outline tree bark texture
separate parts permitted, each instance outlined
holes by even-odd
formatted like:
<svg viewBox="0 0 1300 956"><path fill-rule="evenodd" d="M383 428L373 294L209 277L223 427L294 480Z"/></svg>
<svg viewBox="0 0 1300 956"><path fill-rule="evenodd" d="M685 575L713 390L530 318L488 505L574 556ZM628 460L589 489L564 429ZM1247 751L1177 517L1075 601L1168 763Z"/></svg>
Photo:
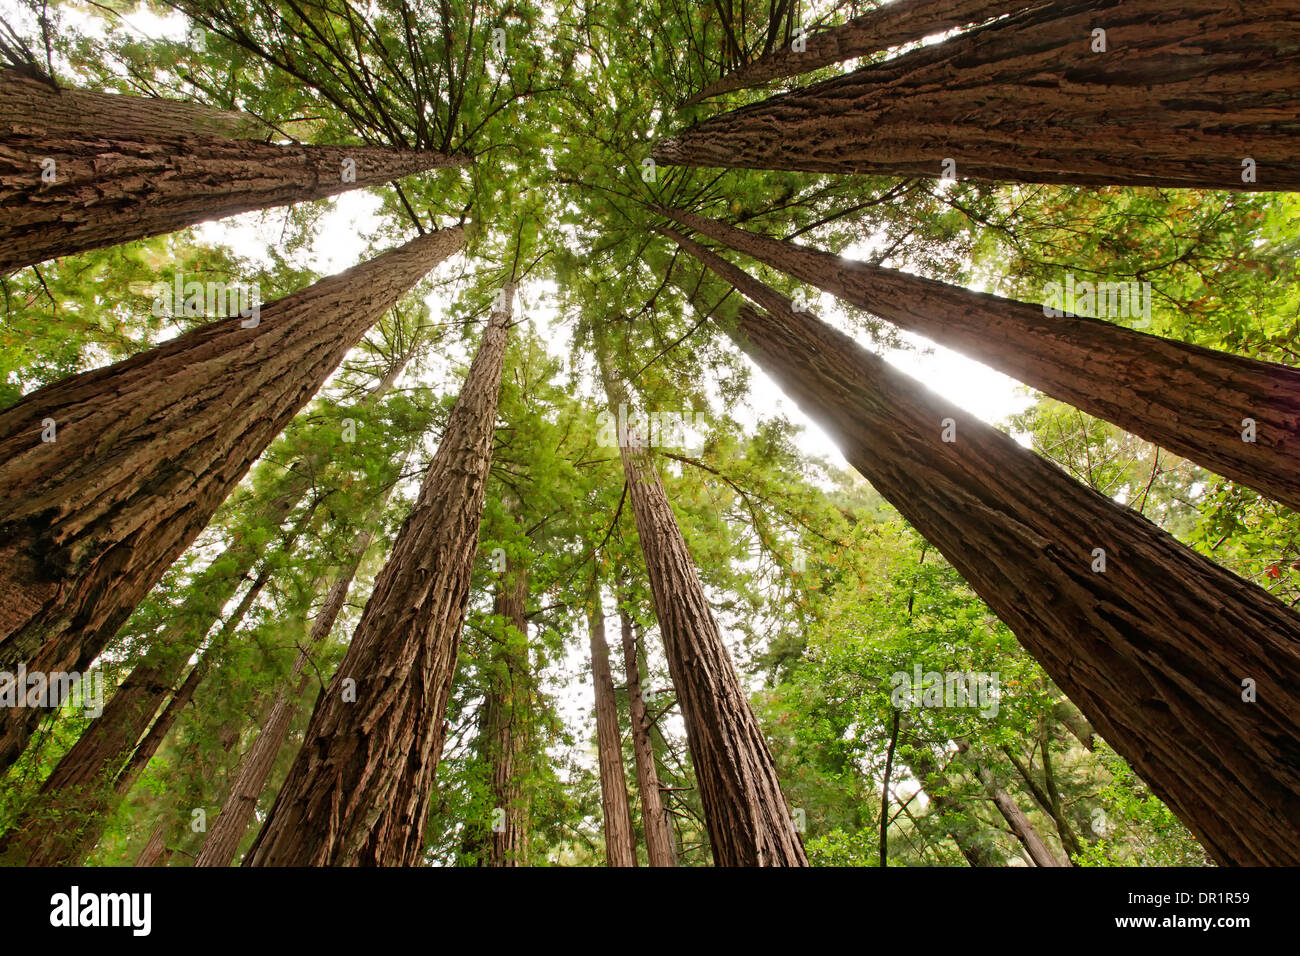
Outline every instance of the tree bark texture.
<svg viewBox="0 0 1300 956"><path fill-rule="evenodd" d="M666 867L677 866L672 834L662 796L650 733L650 724L645 701L641 688L641 677L636 637L631 620L625 609L620 606L621 643L627 691L629 716L648 861L651 867Z"/></svg>
<svg viewBox="0 0 1300 956"><path fill-rule="evenodd" d="M637 861L634 832L622 756L622 744L617 707L605 631L605 620L599 589L596 589L588 615L592 672L597 730L597 743L606 862L607 867L636 867Z"/></svg>
<svg viewBox="0 0 1300 956"><path fill-rule="evenodd" d="M244 212L324 197L439 167L462 165L466 160L435 152L360 146L323 146L258 142L259 124L251 117L168 100L53 88L11 70L0 71L0 275L44 260L182 229L194 224ZM51 159L54 182L42 179ZM351 160L351 172L345 180L345 162Z"/></svg>
<svg viewBox="0 0 1300 956"><path fill-rule="evenodd" d="M662 164L935 177L942 175L1000 181L1253 190L1300 189L1300 24L1294 0L1273 0L1227 5L1211 0L1063 0L1032 9L854 72L704 120L655 146L651 156ZM1094 52L1095 29L1105 30L1105 52ZM1254 161L1249 178L1242 162Z"/></svg>

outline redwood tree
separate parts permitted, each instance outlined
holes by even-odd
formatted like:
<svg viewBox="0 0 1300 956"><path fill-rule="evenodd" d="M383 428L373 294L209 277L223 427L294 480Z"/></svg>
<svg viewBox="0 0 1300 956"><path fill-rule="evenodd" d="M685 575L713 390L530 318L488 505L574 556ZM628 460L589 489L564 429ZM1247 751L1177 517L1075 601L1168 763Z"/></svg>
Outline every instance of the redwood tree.
<svg viewBox="0 0 1300 956"><path fill-rule="evenodd" d="M456 227L420 236L376 258L263 307L258 321L236 318L214 321L122 362L68 378L37 391L0 413L0 668L26 662L30 671L84 670L173 561L189 545L251 465L379 317L426 272L462 246L464 229Z"/></svg>
<svg viewBox="0 0 1300 956"><path fill-rule="evenodd" d="M668 230L676 242L764 309L741 306L733 333L741 347L836 440L847 458L899 512L954 565L1109 743L1196 834L1221 864L1297 864L1300 855L1300 617L1274 597L1181 544L1146 519L1078 482L998 430L965 413L788 300L698 244Z"/></svg>
<svg viewBox="0 0 1300 956"><path fill-rule="evenodd" d="M634 833L622 757L621 735L605 630L605 618L599 589L596 588L588 614L591 658L597 730L597 742L606 861L608 867L633 867L637 865Z"/></svg>
<svg viewBox="0 0 1300 956"><path fill-rule="evenodd" d="M807 859L778 780L774 761L723 640L656 468L639 439L630 433L620 444L622 461L672 680L682 712L715 863L720 866L807 866ZM611 407L627 402L626 390L605 371L605 388Z"/></svg>
<svg viewBox="0 0 1300 956"><path fill-rule="evenodd" d="M945 174L991 180L1094 185L1114 184L1256 190L1300 189L1300 132L1293 120L1300 111L1300 30L1293 0L1270 0L1232 5L1206 0L1058 0L854 72L704 120L654 147L652 158L666 164L938 177Z"/></svg>
<svg viewBox="0 0 1300 956"><path fill-rule="evenodd" d="M650 724L645 699L641 690L641 678L636 636L630 616L620 601L621 641L628 701L629 718L641 805L642 821L649 865L653 867L676 866L676 859L673 838L663 800L650 733Z"/></svg>
<svg viewBox="0 0 1300 956"><path fill-rule="evenodd" d="M376 185L430 169L464 164L467 160L432 151L363 146L324 146L259 142L268 132L252 117L169 100L56 88L9 68L0 75L0 275L48 259L169 232L225 216L333 195L353 188Z"/></svg>
<svg viewBox="0 0 1300 956"><path fill-rule="evenodd" d="M1300 370L1154 336L1095 318L1045 315L1043 308L836 256L830 253L763 236L682 210L660 209L669 218L787 274L810 283L907 330L924 335L1080 409L1300 510ZM1253 441L1242 440L1247 419Z"/></svg>
<svg viewBox="0 0 1300 956"><path fill-rule="evenodd" d="M469 586L493 445L494 428L514 285L508 284L494 310L415 503L374 586L348 650L327 690L318 699L300 751L268 817L243 865L414 865L421 858L429 798L446 733L445 716L469 594Z"/></svg>

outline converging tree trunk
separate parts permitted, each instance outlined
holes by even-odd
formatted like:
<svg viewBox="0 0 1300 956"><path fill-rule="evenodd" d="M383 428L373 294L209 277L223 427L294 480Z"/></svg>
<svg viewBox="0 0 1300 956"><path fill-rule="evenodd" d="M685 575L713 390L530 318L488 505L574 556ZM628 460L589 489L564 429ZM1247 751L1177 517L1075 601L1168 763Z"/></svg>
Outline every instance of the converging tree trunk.
<svg viewBox="0 0 1300 956"><path fill-rule="evenodd" d="M527 642L527 569L510 561L497 588L493 613L507 624L500 640L492 643L485 671L487 685L479 723L479 753L488 768L492 818L469 830L475 835L480 864L492 867L519 867L529 865L531 814L525 789L531 740L532 682Z"/></svg>
<svg viewBox="0 0 1300 956"><path fill-rule="evenodd" d="M467 159L429 151L360 146L324 146L260 142L269 133L251 116L159 99L55 88L10 69L0 74L0 275L44 260L178 230L206 220L333 195L353 188L376 185L433 168L463 165Z"/></svg>
<svg viewBox="0 0 1300 956"><path fill-rule="evenodd" d="M1100 185L1113 184L1247 190L1295 190L1300 181L1300 25L1293 0L1269 0L1229 6L1213 0L1064 0L1044 4L872 66L701 121L653 148L653 160L664 164Z"/></svg>
<svg viewBox="0 0 1300 956"><path fill-rule="evenodd" d="M718 866L807 866L807 859L778 780L774 760L727 651L657 471L642 443L644 438L630 433L619 438L624 471L670 670L682 712L715 862ZM628 401L624 388L603 368L608 401L615 407Z"/></svg>
<svg viewBox="0 0 1300 956"><path fill-rule="evenodd" d="M742 306L734 333L740 346L836 439L848 460L949 560L1098 730L1199 838L1217 861L1227 864L1300 864L1300 617L1267 593L1191 550L1139 515L1082 485L999 431L966 414L788 300L687 238L673 234L678 243L767 311Z"/></svg>
<svg viewBox="0 0 1300 956"><path fill-rule="evenodd" d="M799 75L839 62L872 54L940 32L1033 6L1044 0L892 0L843 24L803 36L725 75L685 101L683 108L733 90L757 86L772 80Z"/></svg>
<svg viewBox="0 0 1300 956"><path fill-rule="evenodd" d="M429 799L446 732L445 715L469 593L469 586L492 451L495 420L514 285L509 284L502 295L504 307L495 308L414 505L376 582L347 652L326 692L318 700L301 749L266 821L243 865L413 865L421 858Z"/></svg>
<svg viewBox="0 0 1300 956"><path fill-rule="evenodd" d="M461 246L464 232L458 227L427 235L262 308L259 320L232 318L211 323L115 365L78 375L39 390L0 414L0 669L26 662L29 670L49 672L84 670L170 564L191 543L251 465L379 317L422 276Z"/></svg>
<svg viewBox="0 0 1300 956"><path fill-rule="evenodd" d="M651 867L669 867L677 865L673 839L662 797L650 732L650 724L644 697L641 690L641 678L636 638L631 618L622 604L623 596L620 594L620 620L622 649L628 700L629 716L648 861Z"/></svg>
<svg viewBox="0 0 1300 956"><path fill-rule="evenodd" d="M681 210L659 209L667 217L789 275L809 283L903 328L939 342L1071 405L1300 510L1300 369L1238 356L1147 334L1095 318L1045 315L1043 308L868 264L749 232ZM1102 288L1099 302L1108 302L1109 292ZM1127 283L1122 290L1129 304Z"/></svg>
<svg viewBox="0 0 1300 956"><path fill-rule="evenodd" d="M1041 867L1060 867L1071 865L1059 858L1053 853L1014 798L999 785L993 772L981 762L976 761L977 774L987 793L1034 865Z"/></svg>
<svg viewBox="0 0 1300 956"><path fill-rule="evenodd" d="M622 756L621 735L605 630L605 620L599 587L594 590L588 614L589 632L597 730L598 757L607 867L635 867L637 863L634 833Z"/></svg>

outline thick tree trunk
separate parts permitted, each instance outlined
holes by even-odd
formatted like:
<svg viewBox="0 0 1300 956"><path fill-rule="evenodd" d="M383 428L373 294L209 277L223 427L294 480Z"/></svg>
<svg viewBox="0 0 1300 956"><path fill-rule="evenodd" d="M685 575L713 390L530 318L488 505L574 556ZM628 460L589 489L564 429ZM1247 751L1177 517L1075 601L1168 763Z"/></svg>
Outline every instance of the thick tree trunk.
<svg viewBox="0 0 1300 956"><path fill-rule="evenodd" d="M248 752L242 760L233 784L195 862L195 866L222 867L230 866L252 818L255 808L289 733L303 696L311 682L311 676L303 673L308 661L307 651L300 651L295 660L289 679L290 688L277 691L265 720ZM318 647L329 635L343 607L359 566L373 539L373 527L381 516L388 497L387 493L368 517L353 547L347 564L338 572L313 623L308 636L307 648Z"/></svg>
<svg viewBox="0 0 1300 956"><path fill-rule="evenodd" d="M1150 335L1095 318L1046 316L1043 308L844 258L829 253L762 236L680 210L661 209L661 213L698 232L898 325L967 355L1056 398L1300 510L1300 369L1246 358ZM1242 441L1244 419L1254 421L1254 442Z"/></svg>
<svg viewBox="0 0 1300 956"><path fill-rule="evenodd" d="M505 620L518 636L508 635L492 649L488 670L488 685L480 717L479 736L480 753L489 768L489 787L493 810L500 813L481 832L477 848L482 865L493 867L520 867L529 865L530 815L523 784L528 771L527 763L530 740L532 685L526 641L528 631L526 614L527 580L525 569L512 564L507 567L505 580L498 585L494 613Z"/></svg>
<svg viewBox="0 0 1300 956"><path fill-rule="evenodd" d="M644 698L641 691L641 678L636 638L631 620L620 599L621 642L627 691L630 722L648 861L651 867L676 867L676 860L673 839L663 801L650 733L650 725Z"/></svg>
<svg viewBox="0 0 1300 956"><path fill-rule="evenodd" d="M264 826L245 859L244 865L414 865L421 858L429 797L445 737L445 715L469 593L469 585L491 456L510 309L495 309L413 508L378 578L347 653L326 692L319 698L299 753ZM514 286L507 285L504 299L513 299Z"/></svg>
<svg viewBox="0 0 1300 956"><path fill-rule="evenodd" d="M705 120L655 147L652 158L665 164L937 177L949 171L959 178L1093 185L1115 184L1249 190L1295 190L1300 181L1300 24L1293 0L1271 0L1229 5L1209 0L1059 0L843 76ZM1105 52L1094 52L1094 29L1105 30Z"/></svg>
<svg viewBox="0 0 1300 956"><path fill-rule="evenodd" d="M768 311L741 307L736 340L837 441L850 462L951 562L1114 748L1196 834L1216 860L1226 864L1300 864L1300 617L1268 594L1177 542L1146 519L1083 486L997 430L966 414L806 312L794 312L788 300L691 241L677 236L678 242Z"/></svg>
<svg viewBox="0 0 1300 956"><path fill-rule="evenodd" d="M671 674L683 717L715 862L719 866L806 866L808 862L778 780L773 758L718 629L690 555L653 462L631 434L620 448L632 506ZM627 402L626 391L605 372L606 393L611 406Z"/></svg>
<svg viewBox="0 0 1300 956"><path fill-rule="evenodd" d="M636 867L637 863L634 832L622 756L622 746L617 707L605 633L605 620L600 591L596 588L588 614L597 735L598 756L606 856L606 866L611 867Z"/></svg>
<svg viewBox="0 0 1300 956"><path fill-rule="evenodd" d="M431 268L461 246L464 231L458 227L425 236L263 308L258 326L244 329L240 318L217 321L118 364L79 375L34 392L0 416L0 669L26 661L30 671L84 670L165 570L193 540L251 464L310 398L374 321ZM56 441L42 442L43 422L57 424Z"/></svg>
<svg viewBox="0 0 1300 956"><path fill-rule="evenodd" d="M463 164L466 160L434 152L358 146L283 145L256 141L258 122L251 117L166 100L69 90L55 91L45 84L6 69L0 72L0 275L48 259L177 230L205 220L332 195L358 187L381 184L419 171ZM54 174L53 183L42 179L46 167Z"/></svg>
<svg viewBox="0 0 1300 956"><path fill-rule="evenodd" d="M872 54L943 31L983 21L1036 5L1044 0L893 0L844 23L806 36L801 50L796 50L793 43L786 44L722 77L685 101L683 107L735 90L757 86L766 82L807 73L835 63Z"/></svg>

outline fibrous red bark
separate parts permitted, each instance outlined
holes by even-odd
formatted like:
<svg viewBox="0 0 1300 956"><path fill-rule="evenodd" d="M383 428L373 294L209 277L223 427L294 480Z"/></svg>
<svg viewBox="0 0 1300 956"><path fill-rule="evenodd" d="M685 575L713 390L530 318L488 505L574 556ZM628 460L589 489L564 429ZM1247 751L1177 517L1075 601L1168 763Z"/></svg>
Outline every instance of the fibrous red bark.
<svg viewBox="0 0 1300 956"><path fill-rule="evenodd" d="M1300 30L1294 0L1271 0L1231 5L1202 0L1058 0L857 71L704 120L654 147L653 160L664 164L958 178L1093 185L1116 184L1246 190L1295 190L1300 184Z"/></svg>
<svg viewBox="0 0 1300 956"><path fill-rule="evenodd" d="M467 160L431 151L391 149L382 147L281 144L257 141L267 133L253 117L174 101L64 89L60 91L11 69L0 71L0 275L48 259L178 230L206 220L337 194L358 187L377 185L424 170L464 164Z"/></svg>
<svg viewBox="0 0 1300 956"><path fill-rule="evenodd" d="M621 735L605 630L605 618L597 588L588 616L597 734L597 743L606 861L608 867L633 867L637 865L634 833L622 756Z"/></svg>

